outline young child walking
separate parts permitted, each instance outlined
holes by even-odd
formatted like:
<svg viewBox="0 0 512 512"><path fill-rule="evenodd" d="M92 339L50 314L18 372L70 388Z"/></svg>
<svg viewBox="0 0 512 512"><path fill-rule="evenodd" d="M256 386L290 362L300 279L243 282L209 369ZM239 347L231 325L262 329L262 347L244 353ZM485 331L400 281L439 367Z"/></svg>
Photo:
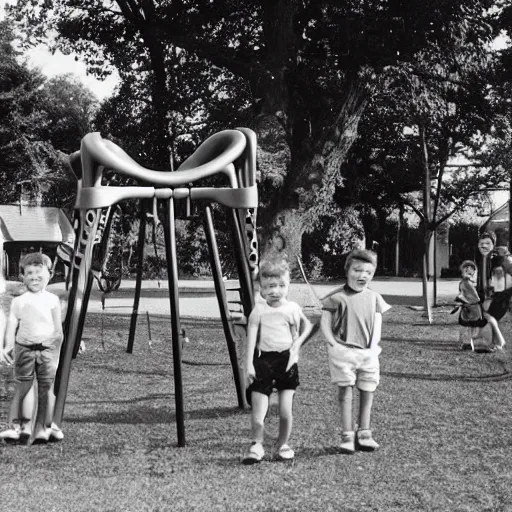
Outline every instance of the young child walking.
<svg viewBox="0 0 512 512"><path fill-rule="evenodd" d="M339 446L341 453L352 454L357 449L368 451L376 450L379 446L373 439L370 424L374 393L379 383L380 372L379 362L382 316L390 307L378 293L368 288L376 270L377 255L370 250L354 249L347 257L345 267L347 282L341 289L337 289L323 300L323 311L321 321L321 329L328 344L328 352L331 381L338 386L338 394L342 423L342 438ZM359 388L360 402L357 435L355 434L352 416L353 386Z"/></svg>
<svg viewBox="0 0 512 512"><path fill-rule="evenodd" d="M21 263L21 271L27 291L21 295L13 299L7 321L3 358L12 363L14 354L16 389L11 405L10 415L11 427L0 434L0 437L8 441L31 441L35 443L46 442L52 437L58 440L63 437L59 428L51 422L53 401L53 383L58 365L60 349L63 338L60 301L57 295L47 291L46 287L50 279L52 265L49 257L41 253L30 253L24 257ZM38 397L37 414L33 433L25 428L31 418L25 418L22 412L22 404L33 383L35 375L38 386Z"/></svg>
<svg viewBox="0 0 512 512"><path fill-rule="evenodd" d="M460 266L461 274L462 279L459 284L459 294L456 299L458 302L462 303L467 321L462 324L467 327L480 328L484 327L488 322L491 326L496 346L499 349L503 349L506 343L496 319L484 309L481 298L478 293L476 285L477 266L472 260L464 260ZM462 348L463 350L471 347L471 344L463 343ZM501 269L503 267L495 267ZM493 276L497 273L493 272Z"/></svg>
<svg viewBox="0 0 512 512"><path fill-rule="evenodd" d="M306 317L298 304L287 300L290 281L289 266L285 260L267 261L261 262L258 277L260 288L260 294L264 301L257 302L248 320L246 363L247 394L250 396L252 409L251 419L252 431L252 444L242 462L246 464L258 463L263 459L265 451L263 446L264 434L264 422L269 406L269 398L274 388L278 391L279 407L279 433L275 448L277 460L293 460L294 452L288 445L292 427L292 408L295 391L299 384L298 360L300 348L311 332L313 326Z"/></svg>

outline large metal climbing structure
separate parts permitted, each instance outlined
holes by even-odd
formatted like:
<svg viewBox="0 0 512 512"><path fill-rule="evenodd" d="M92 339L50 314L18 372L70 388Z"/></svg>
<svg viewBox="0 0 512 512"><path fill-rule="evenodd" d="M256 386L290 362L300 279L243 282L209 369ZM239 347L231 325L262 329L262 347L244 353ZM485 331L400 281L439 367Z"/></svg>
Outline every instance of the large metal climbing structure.
<svg viewBox="0 0 512 512"><path fill-rule="evenodd" d="M256 181L256 135L248 128L220 131L209 138L175 171L164 172L144 168L113 142L102 138L99 133L90 133L82 139L81 150L70 156L70 164L78 179L75 219L77 238L71 259L71 279L65 329L65 339L59 367L54 421L59 426L62 422L72 362L81 340L94 273L117 268L110 259L107 265L105 260L112 257L112 251L109 247L109 235L115 222L116 205L128 199L138 199L141 203L141 218L138 243L139 253L134 301L127 350L132 352L141 290L143 252L145 233L145 205L150 201L156 202L164 214L165 242L170 305L177 433L179 447L185 445L184 405L183 400L179 300L175 224L177 203L184 202L188 210L193 203L203 210L205 232L210 253L211 269L233 372L239 407L244 407L243 386L236 350L234 327L231 321L214 226L212 203L218 203L229 210L232 228L233 244L238 271L240 296L244 315L248 316L254 304L252 278L257 270L258 252L255 223L258 200ZM136 185L124 186L110 184L103 173L108 169L109 173L135 181ZM225 185L220 187L201 186L202 181L215 175L224 176Z"/></svg>

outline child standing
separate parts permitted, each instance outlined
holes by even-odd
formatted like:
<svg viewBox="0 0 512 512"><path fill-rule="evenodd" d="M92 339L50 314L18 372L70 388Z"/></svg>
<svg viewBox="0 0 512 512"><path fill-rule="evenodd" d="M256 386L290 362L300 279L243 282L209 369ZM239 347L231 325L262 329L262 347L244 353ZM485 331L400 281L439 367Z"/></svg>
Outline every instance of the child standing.
<svg viewBox="0 0 512 512"><path fill-rule="evenodd" d="M257 302L248 319L246 364L247 392L251 396L252 414L251 418L252 430L252 443L247 455L242 462L247 465L260 462L264 455L263 441L264 433L264 422L269 404L269 398L274 388L278 391L279 401L279 433L275 448L278 460L292 460L295 452L287 445L292 426L292 409L294 393L299 384L298 361L299 349L308 337L313 327L297 303L286 300L290 282L289 266L285 260L279 261L262 261L258 276L261 296L265 301Z"/></svg>
<svg viewBox="0 0 512 512"><path fill-rule="evenodd" d="M62 432L46 418L52 418L52 411L47 410L53 405L52 386L58 365L60 348L63 338L60 301L57 295L47 291L46 287L50 279L51 261L49 257L40 253L30 253L24 257L21 263L21 270L27 291L21 295L13 299L7 323L5 338L4 359L12 363L14 353L16 388L10 410L11 428L1 433L0 437L12 441L20 440L28 441L32 434L24 429L29 420L23 417L21 406L32 385L35 374L38 385L38 408L32 442L47 442L51 436L62 440Z"/></svg>
<svg viewBox="0 0 512 512"><path fill-rule="evenodd" d="M379 383L380 372L379 362L382 316L390 307L378 293L367 288L376 270L377 256L374 252L357 248L349 254L346 260L345 267L347 282L342 289L338 289L323 300L323 311L321 321L321 329L329 346L328 350L331 381L338 385L342 424L342 438L340 449L342 453L353 454L356 448L365 451L372 451L380 447L373 439L370 427L370 419L374 393ZM357 435L356 437L352 420L352 398L354 384L358 387L360 395L360 404Z"/></svg>
<svg viewBox="0 0 512 512"><path fill-rule="evenodd" d="M497 342L496 345L498 349L502 349L506 343L496 319L484 309L481 299L476 288L476 280L477 268L475 263L470 260L464 260L460 266L461 274L462 279L459 284L459 294L456 300L462 303L468 320L462 325L473 327L483 327L488 323L491 325L494 336ZM464 342L462 349L468 348ZM503 274L503 270L501 266L495 269L501 269ZM493 276L497 274L493 270Z"/></svg>

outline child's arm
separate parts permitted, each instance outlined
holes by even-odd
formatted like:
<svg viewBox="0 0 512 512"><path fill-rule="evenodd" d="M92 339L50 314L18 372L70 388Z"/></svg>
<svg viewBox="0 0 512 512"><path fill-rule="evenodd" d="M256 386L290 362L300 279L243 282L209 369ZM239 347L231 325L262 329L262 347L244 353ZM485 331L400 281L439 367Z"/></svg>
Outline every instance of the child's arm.
<svg viewBox="0 0 512 512"><path fill-rule="evenodd" d="M332 312L327 310L323 310L320 325L321 330L326 340L329 345L334 346L337 344L332 331Z"/></svg>
<svg viewBox="0 0 512 512"><path fill-rule="evenodd" d="M0 308L0 362L4 360L5 337L6 329L6 322L7 322L5 313L1 307Z"/></svg>
<svg viewBox="0 0 512 512"><path fill-rule="evenodd" d="M286 370L287 372L299 359L299 352L301 347L308 338L313 328L313 324L309 321L302 311L301 309L299 313L300 321L299 330L302 325L303 327L302 332L292 344L290 348L290 354Z"/></svg>
<svg viewBox="0 0 512 512"><path fill-rule="evenodd" d="M6 327L5 334L4 346L2 356L3 360L11 364L13 363L13 350L14 348L16 331L18 326L18 319L14 314L11 307L11 311L8 318Z"/></svg>
<svg viewBox="0 0 512 512"><path fill-rule="evenodd" d="M254 353L256 348L259 326L259 321L256 320L252 314L249 317L247 331L246 360L245 368L246 374L246 385L248 386L255 378L255 370L253 361L254 357Z"/></svg>
<svg viewBox="0 0 512 512"><path fill-rule="evenodd" d="M377 346L381 339L382 327L382 314L378 312L375 314L373 331L371 337L369 348L374 348Z"/></svg>
<svg viewBox="0 0 512 512"><path fill-rule="evenodd" d="M53 335L51 340L58 344L62 343L63 339L62 319L61 314L60 301L58 307L52 308L52 316L54 327Z"/></svg>

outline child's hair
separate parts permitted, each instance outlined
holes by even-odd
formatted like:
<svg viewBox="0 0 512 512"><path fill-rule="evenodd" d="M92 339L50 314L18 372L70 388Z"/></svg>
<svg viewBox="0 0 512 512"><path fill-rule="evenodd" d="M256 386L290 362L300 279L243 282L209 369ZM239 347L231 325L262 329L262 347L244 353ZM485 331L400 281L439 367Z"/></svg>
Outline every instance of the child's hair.
<svg viewBox="0 0 512 512"><path fill-rule="evenodd" d="M348 255L346 259L344 268L347 272L354 261L361 261L366 263L370 263L375 269L377 266L377 254L371 250L363 249L353 249Z"/></svg>
<svg viewBox="0 0 512 512"><path fill-rule="evenodd" d="M494 233L485 231L480 234L478 238L479 240L486 239L490 239L493 243L494 246L496 242L496 237Z"/></svg>
<svg viewBox="0 0 512 512"><path fill-rule="evenodd" d="M472 267L475 271L477 271L477 267L475 263L473 261L469 260L464 260L461 264L459 268L461 272L466 268L468 267Z"/></svg>
<svg viewBox="0 0 512 512"><path fill-rule="evenodd" d="M276 278L282 277L290 272L289 266L287 261L283 259L268 259L260 262L258 275L257 278L258 282L261 282L261 279L263 278L278 277Z"/></svg>
<svg viewBox="0 0 512 512"><path fill-rule="evenodd" d="M50 273L52 270L52 263L50 258L45 254L38 252L33 252L35 253L30 253L24 256L20 264L20 272L24 275L24 271L27 266L42 266L46 267Z"/></svg>

